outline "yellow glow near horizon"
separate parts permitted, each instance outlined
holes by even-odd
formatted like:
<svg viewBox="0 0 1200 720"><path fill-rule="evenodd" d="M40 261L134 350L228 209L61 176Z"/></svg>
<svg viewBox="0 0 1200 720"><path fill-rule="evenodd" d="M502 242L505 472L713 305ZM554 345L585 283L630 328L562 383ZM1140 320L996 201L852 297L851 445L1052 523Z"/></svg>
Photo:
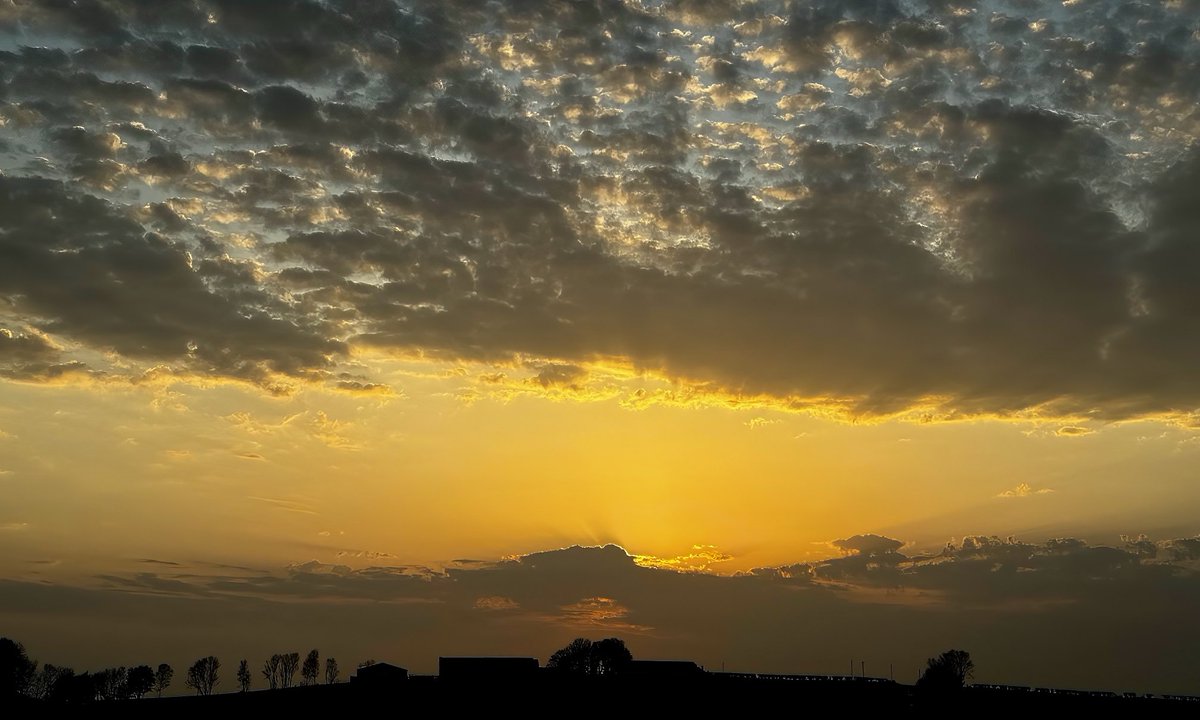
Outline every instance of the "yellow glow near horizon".
<svg viewBox="0 0 1200 720"><path fill-rule="evenodd" d="M980 533L1048 533L1099 533L1101 537L1185 524L1180 497L1195 497L1186 469L1197 448L1189 432L1159 423L1098 427L1092 435L1060 436L1061 424L981 420L927 425L896 420L854 425L768 407L712 402L632 406L621 402L643 378L605 379L617 390L600 399L523 379L481 383L459 365L427 361L392 367L393 395L349 394L308 387L278 398L239 383L154 383L131 387L4 384L2 477L10 502L5 522L9 571L31 557L68 560L38 571L80 574L113 562L147 555L278 566L313 559L355 566L446 562L463 556L485 559L578 543L617 543L637 555L728 572L830 556L830 540L862 532L882 532L932 548L952 536ZM1156 486L1135 491L1127 481L1133 467L1160 473ZM712 555L688 559L694 546L712 546ZM1069 527L1061 524L1065 506L1072 509ZM63 437L71 438L71 453L60 452ZM1126 511L1119 527L1110 519L1117 510ZM1024 483L1034 490L1004 495Z"/></svg>

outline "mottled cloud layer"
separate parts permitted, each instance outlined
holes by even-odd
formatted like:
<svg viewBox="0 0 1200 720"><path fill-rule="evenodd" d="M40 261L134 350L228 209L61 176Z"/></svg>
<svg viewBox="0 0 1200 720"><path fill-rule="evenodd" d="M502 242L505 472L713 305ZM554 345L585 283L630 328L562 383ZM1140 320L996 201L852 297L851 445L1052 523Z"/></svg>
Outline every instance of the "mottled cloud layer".
<svg viewBox="0 0 1200 720"><path fill-rule="evenodd" d="M1192 149L1200 129L1200 16L1195 3L1011 2L544 1L478 3L365 0L201 0L159 3L112 0L93 3L11 2L0 12L0 373L31 382L82 377L136 378L147 372L243 380L277 393L303 382L374 388L368 351L501 364L544 363L543 388L585 382L589 364L611 360L706 391L777 399L795 407L830 406L859 418L915 411L931 418L1034 413L1107 419L1158 415L1193 420L1200 398L1191 368L1200 352L1200 155Z"/></svg>
<svg viewBox="0 0 1200 720"><path fill-rule="evenodd" d="M1121 546L1095 545L1071 538L1032 543L983 536L962 538L933 553L901 553L902 541L867 534L833 543L846 551L843 557L727 575L678 570L672 559L631 556L618 546L567 548L519 556L499 562L457 561L444 568L339 565L310 561L276 572L201 563L146 559L131 572L104 575L85 586L3 580L0 612L35 634L28 643L74 634L78 617L111 654L127 642L145 652L145 643L123 640L126 628L167 615L189 617L185 632L164 625L155 632L167 648L178 640L188 653L222 648L239 655L270 654L273 644L320 645L328 652L374 654L429 670L436 655L466 652L528 653L543 657L573 636L622 636L641 657L688 657L710 665L728 659L732 669L841 673L846 657L867 658L876 675L894 662L898 679L906 680L925 656L947 647L966 647L976 659L981 681L1181 692L1198 688L1188 658L1200 638L1189 618L1200 598L1200 538L1156 542L1144 536L1122 538ZM721 561L713 548L696 549L710 561Z"/></svg>

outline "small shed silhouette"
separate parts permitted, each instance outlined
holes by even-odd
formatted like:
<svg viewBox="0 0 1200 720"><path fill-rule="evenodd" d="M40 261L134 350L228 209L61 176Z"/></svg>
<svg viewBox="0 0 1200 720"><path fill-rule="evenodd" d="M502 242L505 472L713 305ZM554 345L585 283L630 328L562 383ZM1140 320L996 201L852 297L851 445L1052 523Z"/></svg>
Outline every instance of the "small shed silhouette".
<svg viewBox="0 0 1200 720"><path fill-rule="evenodd" d="M356 674L350 678L351 683L356 687L364 689L390 688L407 680L409 672L404 668L387 663L380 662L358 668Z"/></svg>

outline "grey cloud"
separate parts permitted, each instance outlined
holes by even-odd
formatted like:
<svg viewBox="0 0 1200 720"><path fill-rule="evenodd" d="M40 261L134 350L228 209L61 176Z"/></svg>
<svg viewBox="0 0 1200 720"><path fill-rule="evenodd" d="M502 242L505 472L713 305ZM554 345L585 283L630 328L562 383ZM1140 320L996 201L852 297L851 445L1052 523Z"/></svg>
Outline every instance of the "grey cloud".
<svg viewBox="0 0 1200 720"><path fill-rule="evenodd" d="M1024 543L1011 539L970 537L930 555L898 556L898 561L844 566L834 578L820 572L856 556L727 576L641 567L620 547L569 547L496 562L457 563L443 570L407 566L363 568L309 561L275 573L192 564L101 577L105 590L5 581L0 611L52 618L70 630L74 618L157 617L168 602L172 614L186 606L191 628L207 628L233 654L272 652L265 644L281 638L362 652L401 627L403 663L428 670L438 654L474 646L476 652L528 653L544 657L571 637L594 632L621 635L639 657L688 657L713 666L724 657L731 667L777 671L840 672L849 651L873 664L895 662L898 680L940 646L967 646L984 681L1024 683L1173 692L1193 687L1196 679L1171 658L1199 640L1190 624L1166 627L1160 617L1184 617L1200 596L1196 571L1120 549L1071 540ZM340 639L295 637L295 627L322 627L334 617ZM479 598L504 598L504 614L490 613ZM1080 653L1112 661L1080 664ZM1128 652L1137 663L1118 661ZM871 548L887 539L874 536ZM172 629L160 635L170 643Z"/></svg>
<svg viewBox="0 0 1200 720"><path fill-rule="evenodd" d="M1163 559L1135 545L1112 547L1069 538L1027 544L1011 537L971 536L949 543L941 552L907 556L896 551L904 542L876 535L864 535L837 542L854 551L850 556L725 576L641 566L619 546L578 547L538 552L503 561L458 563L441 570L418 566L386 566L361 568L311 561L294 565L279 573L223 576L199 574L181 565L178 574L161 579L177 582L180 592L261 594L273 596L322 597L468 603L478 596L499 595L516 599L523 608L547 612L586 597L611 597L639 612L635 598L650 602L656 589L752 585L759 588L804 585L814 594L847 602L875 602L870 594L859 594L875 587L924 591L945 609L977 606L998 607L1020 599L1033 608L1043 603L1091 603L1097 586L1121 593L1179 591L1189 595L1200 592L1196 572L1187 565L1196 537L1155 542L1140 536L1154 548L1185 548ZM119 581L132 588L151 577L142 572ZM388 557L382 553L342 552L337 556ZM170 564L159 559L142 563Z"/></svg>
<svg viewBox="0 0 1200 720"><path fill-rule="evenodd" d="M186 50L186 60L188 68L195 77L204 78L212 78L226 82L238 84L248 80L249 76L242 59L238 53L231 49L204 45L189 45Z"/></svg>
<svg viewBox="0 0 1200 720"><path fill-rule="evenodd" d="M25 333L15 332L7 328L0 328L0 358L9 363L21 363L42 361L48 358L57 357L57 349L40 336Z"/></svg>
<svg viewBox="0 0 1200 720"><path fill-rule="evenodd" d="M1176 561L1200 560L1200 538L1183 538L1167 541L1161 545Z"/></svg>
<svg viewBox="0 0 1200 720"><path fill-rule="evenodd" d="M256 93L256 103L259 118L266 124L290 132L317 134L322 130L324 123L318 103L301 91L288 86L269 86Z"/></svg>
<svg viewBox="0 0 1200 720"><path fill-rule="evenodd" d="M860 534L849 538L832 541L833 546L845 551L868 557L880 555L889 555L894 553L902 547L904 543L894 539L872 534Z"/></svg>
<svg viewBox="0 0 1200 720"><path fill-rule="evenodd" d="M314 83L339 75L354 67L354 62L350 49L342 45L319 41L286 40L250 43L241 49L247 69L259 76L274 80L288 80Z"/></svg>
<svg viewBox="0 0 1200 720"><path fill-rule="evenodd" d="M120 146L120 137L112 133L102 132L89 132L86 128L79 126L55 130L51 134L54 140L64 151L75 158L88 159L111 158L115 156Z"/></svg>
<svg viewBox="0 0 1200 720"><path fill-rule="evenodd" d="M50 343L41 335L0 327L0 376L20 380L47 380L70 371L72 366L63 364L61 351Z"/></svg>
<svg viewBox="0 0 1200 720"><path fill-rule="evenodd" d="M537 374L533 377L533 381L545 387L560 385L570 386L576 384L586 376L586 370L579 366L563 364L547 364L538 368Z"/></svg>
<svg viewBox="0 0 1200 720"><path fill-rule="evenodd" d="M164 81L164 92L167 102L175 105L174 112L200 121L203 128L209 131L218 131L225 135L244 133L253 113L254 104L251 94L238 87L219 80L183 78L174 78Z"/></svg>
<svg viewBox="0 0 1200 720"><path fill-rule="evenodd" d="M60 184L42 180L0 178L0 225L5 230L0 247L0 288L16 309L41 318L36 324L44 330L136 358L179 362L196 370L262 382L268 370L296 376L324 369L341 350L340 344L297 322L270 316L271 300L262 297L256 312L253 287L246 288L238 303L207 288L187 251L122 216L104 201L67 192Z"/></svg>
<svg viewBox="0 0 1200 720"><path fill-rule="evenodd" d="M171 178L186 175L190 169L189 163L178 153L166 153L164 154L151 156L139 163L138 169L142 174L165 178Z"/></svg>
<svg viewBox="0 0 1200 720"><path fill-rule="evenodd" d="M136 218L162 235L123 242L180 264L184 247L198 259L185 275L206 315L231 321L221 340L255 346L187 362L194 370L242 375L263 362L287 374L333 371L343 343L418 350L437 357L508 361L531 355L565 366L611 356L715 390L773 395L788 403L834 402L854 416L921 410L936 418L1040 410L1112 420L1158 414L1195 415L1200 391L1187 369L1196 351L1196 157L1186 151L1199 133L1197 51L1186 11L1171 5L1080 3L1045 10L1045 27L1029 6L989 5L958 13L947 3L668 2L662 9L584 2L417 3L197 1L160 6L114 1L97 8L22 4L3 32L12 50L0 54L4 117L17 129L0 162L9 174L51 176L110 203L110 215ZM58 324L74 341L137 358L179 358L182 320L135 332L126 323ZM221 260L233 241L247 247L240 261Z"/></svg>
<svg viewBox="0 0 1200 720"><path fill-rule="evenodd" d="M72 64L77 68L97 72L124 75L137 75L147 66L155 68L159 72L178 72L183 68L184 51L171 40L148 41L140 40L133 40L123 43L109 44L82 48L71 54Z"/></svg>

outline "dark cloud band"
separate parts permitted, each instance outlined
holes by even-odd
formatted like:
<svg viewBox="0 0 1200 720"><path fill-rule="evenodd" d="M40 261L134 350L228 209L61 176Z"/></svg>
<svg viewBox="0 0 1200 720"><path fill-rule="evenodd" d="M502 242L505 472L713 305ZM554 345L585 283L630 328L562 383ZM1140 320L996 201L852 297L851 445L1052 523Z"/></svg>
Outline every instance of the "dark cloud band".
<svg viewBox="0 0 1200 720"><path fill-rule="evenodd" d="M1032 412L1117 419L1151 415L1194 416L1200 397L1190 369L1200 348L1198 155L1196 15L1189 4L1072 3L1032 12L1013 3L983 3L963 11L940 3L511 2L481 12L472 2L114 2L92 4L16 3L0 28L0 166L5 170L0 299L11 338L34 332L63 340L63 362L85 361L77 348L272 386L276 377L332 379L352 346L497 363L539 357L551 368L618 356L638 367L715 390L837 405L860 417L919 409L937 417ZM5 372L32 377L28 348ZM552 371L542 385L575 381Z"/></svg>

